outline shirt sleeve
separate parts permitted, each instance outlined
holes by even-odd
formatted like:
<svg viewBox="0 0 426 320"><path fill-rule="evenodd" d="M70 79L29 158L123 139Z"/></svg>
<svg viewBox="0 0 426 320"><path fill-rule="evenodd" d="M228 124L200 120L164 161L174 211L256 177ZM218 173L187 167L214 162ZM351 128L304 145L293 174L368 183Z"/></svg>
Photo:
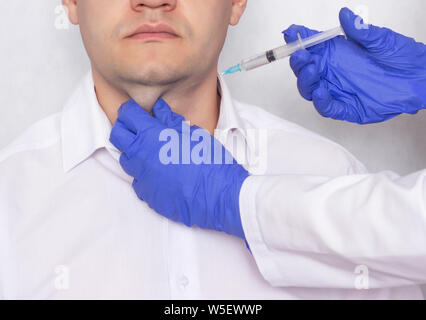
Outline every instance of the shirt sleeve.
<svg viewBox="0 0 426 320"><path fill-rule="evenodd" d="M2 212L0 212L0 300L4 300L5 298L5 291L4 280L5 274L4 269L5 271L7 261L6 260L6 248L5 248L7 241L5 241L6 233L5 226L2 215ZM2 207L0 203L0 210L2 210Z"/></svg>
<svg viewBox="0 0 426 320"><path fill-rule="evenodd" d="M426 214L425 210L426 188L426 170L405 177L401 177L391 172L383 172L376 174L355 174L334 178L318 176L289 175L275 176L251 176L244 182L240 195L240 204L243 227L250 249L260 271L264 277L272 286L293 287L342 288L353 289L360 285L366 285L370 288L384 288L426 283Z"/></svg>

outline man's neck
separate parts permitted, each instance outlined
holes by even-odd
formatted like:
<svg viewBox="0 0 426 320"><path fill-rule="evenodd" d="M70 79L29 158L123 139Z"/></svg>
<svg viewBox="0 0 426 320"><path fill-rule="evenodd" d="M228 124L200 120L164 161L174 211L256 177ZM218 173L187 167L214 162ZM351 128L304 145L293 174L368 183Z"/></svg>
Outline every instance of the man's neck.
<svg viewBox="0 0 426 320"><path fill-rule="evenodd" d="M196 125L208 131L212 134L217 125L219 115L220 99L217 90L217 72L213 71L200 82L193 84L184 83L169 89L141 86L133 87L128 95L122 92L109 83L92 67L93 76L97 98L100 105L106 114L111 123L114 124L117 118L117 111L122 104L130 99L130 94L134 100L146 110L150 112L157 99L161 97L169 104L173 112L180 114L193 125Z"/></svg>

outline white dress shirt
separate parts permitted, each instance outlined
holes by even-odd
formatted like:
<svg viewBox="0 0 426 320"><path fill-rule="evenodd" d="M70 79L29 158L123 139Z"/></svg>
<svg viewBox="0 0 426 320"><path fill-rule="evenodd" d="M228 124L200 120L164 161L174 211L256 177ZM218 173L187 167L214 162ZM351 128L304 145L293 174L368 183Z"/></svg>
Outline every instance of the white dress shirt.
<svg viewBox="0 0 426 320"><path fill-rule="evenodd" d="M133 178L127 175L118 163L120 152L108 141L112 126L97 100L92 76L90 71L61 111L34 124L0 152L0 296L5 299L92 299L356 299L422 299L421 290L415 286L374 290L274 287L267 280L267 268L259 269L255 259L241 239L218 232L188 227L168 220L150 209L147 204L138 199L131 185ZM230 146L235 139L244 145L245 167L253 174L315 174L333 176L365 172L365 168L353 156L340 146L302 128L272 115L257 107L233 100L223 79L219 74L221 101L218 128L227 133L219 138L238 160L242 156ZM266 143L257 143L256 131L266 133ZM257 145L267 148L259 155ZM305 269L302 261L298 268Z"/></svg>

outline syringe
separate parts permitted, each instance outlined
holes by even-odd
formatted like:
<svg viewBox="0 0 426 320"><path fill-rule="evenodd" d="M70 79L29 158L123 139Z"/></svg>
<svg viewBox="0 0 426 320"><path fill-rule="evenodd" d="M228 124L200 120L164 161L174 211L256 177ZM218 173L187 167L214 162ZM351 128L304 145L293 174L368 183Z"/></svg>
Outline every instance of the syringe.
<svg viewBox="0 0 426 320"><path fill-rule="evenodd" d="M336 37L340 35L345 35L343 28L340 26L333 29L319 33L304 39L301 38L300 34L298 34L298 40L290 43L268 51L250 58L242 60L241 63L231 67L222 73L222 75L231 74L238 72L251 70L268 64L277 60L282 59L289 56L295 52L300 49L305 49L316 45L329 40Z"/></svg>

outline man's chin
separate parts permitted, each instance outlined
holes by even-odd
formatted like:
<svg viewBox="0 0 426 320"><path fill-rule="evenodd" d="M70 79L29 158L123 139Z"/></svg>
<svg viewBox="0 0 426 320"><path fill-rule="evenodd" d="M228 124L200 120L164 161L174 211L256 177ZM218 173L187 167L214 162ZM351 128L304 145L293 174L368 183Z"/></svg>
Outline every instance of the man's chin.
<svg viewBox="0 0 426 320"><path fill-rule="evenodd" d="M122 77L126 78L132 82L136 82L142 85L151 86L164 86L172 84L182 79L182 74L172 67L168 67L164 65L156 67L155 65L144 65L134 68Z"/></svg>

